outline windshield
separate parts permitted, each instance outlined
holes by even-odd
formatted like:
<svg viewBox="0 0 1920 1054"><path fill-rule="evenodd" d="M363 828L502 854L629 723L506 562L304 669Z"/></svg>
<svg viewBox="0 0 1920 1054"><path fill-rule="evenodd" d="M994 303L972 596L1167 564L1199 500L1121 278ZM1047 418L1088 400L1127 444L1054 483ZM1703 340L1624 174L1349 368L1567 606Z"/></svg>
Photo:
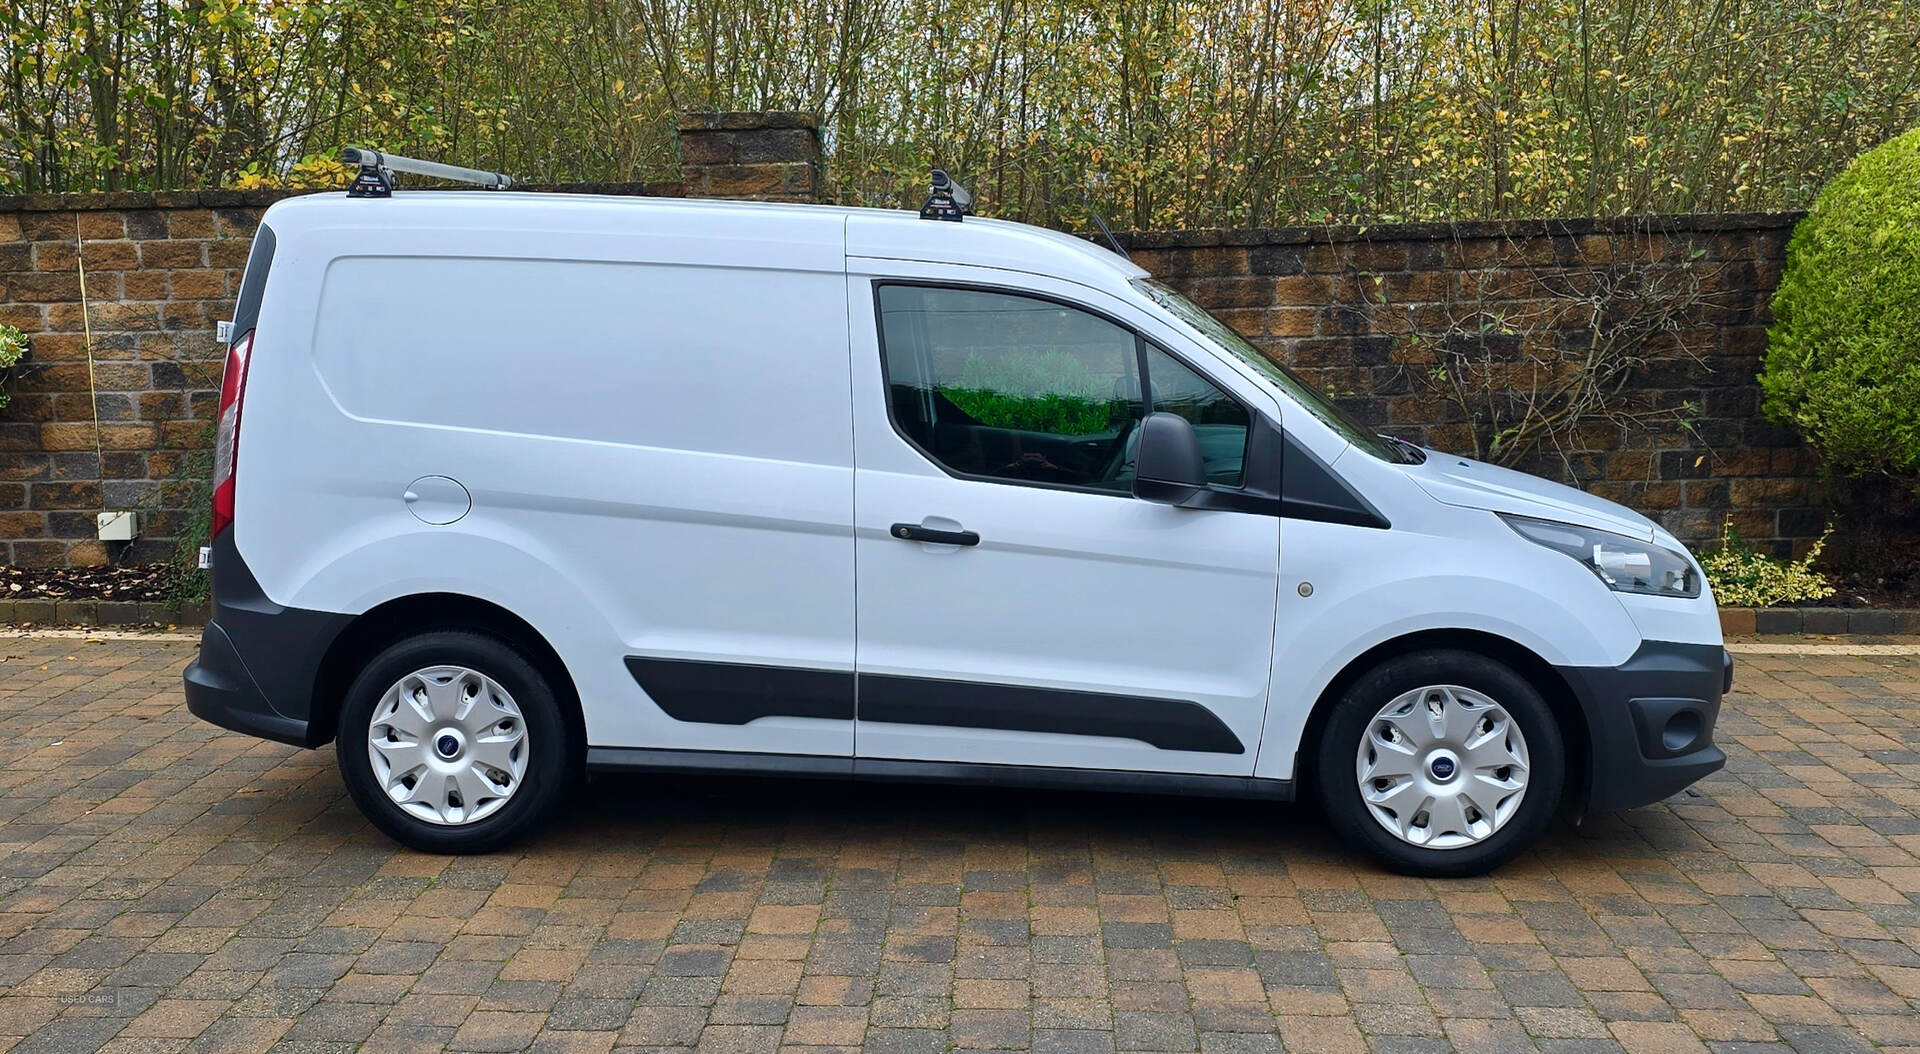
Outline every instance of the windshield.
<svg viewBox="0 0 1920 1054"><path fill-rule="evenodd" d="M1404 463L1425 460L1417 447L1376 434L1309 385L1289 368L1271 360L1230 327L1172 288L1151 279L1136 279L1133 284L1156 302L1171 311L1221 348L1252 367L1299 406L1365 452L1384 460Z"/></svg>

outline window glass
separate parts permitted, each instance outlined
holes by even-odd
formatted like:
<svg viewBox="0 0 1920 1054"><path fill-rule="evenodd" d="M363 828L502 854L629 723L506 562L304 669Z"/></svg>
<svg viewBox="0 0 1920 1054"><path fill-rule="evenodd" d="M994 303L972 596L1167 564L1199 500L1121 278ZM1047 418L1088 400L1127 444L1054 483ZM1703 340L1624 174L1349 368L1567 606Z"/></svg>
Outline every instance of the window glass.
<svg viewBox="0 0 1920 1054"><path fill-rule="evenodd" d="M1130 491L1132 480L1130 442L1144 413L1140 395L1138 348L1133 333L1097 316L1049 301L997 292L883 284L879 296L884 364L895 425L924 451L954 472L1019 481Z"/></svg>
<svg viewBox="0 0 1920 1054"><path fill-rule="evenodd" d="M1133 285L1211 340L1214 344L1251 366L1295 403L1354 445L1382 460L1417 463L1424 461L1425 455L1409 444L1399 444L1373 432L1305 382L1289 368L1269 359L1237 332L1173 289L1150 279L1135 279Z"/></svg>
<svg viewBox="0 0 1920 1054"><path fill-rule="evenodd" d="M1172 412L1193 423L1201 444L1209 482L1228 487L1242 486L1250 422L1249 411L1197 372L1127 330L1093 314L1046 300L1001 292L883 284L879 292L884 364L895 425L933 459L959 474L1126 492L1132 487L1139 423L1148 412ZM1143 363L1150 382L1145 400L1140 377Z"/></svg>
<svg viewBox="0 0 1920 1054"><path fill-rule="evenodd" d="M1200 442L1209 483L1232 487L1240 487L1244 478L1244 462L1250 424L1248 411L1205 378L1157 347L1147 345L1147 374L1151 382L1154 412L1171 412L1189 421L1194 427Z"/></svg>

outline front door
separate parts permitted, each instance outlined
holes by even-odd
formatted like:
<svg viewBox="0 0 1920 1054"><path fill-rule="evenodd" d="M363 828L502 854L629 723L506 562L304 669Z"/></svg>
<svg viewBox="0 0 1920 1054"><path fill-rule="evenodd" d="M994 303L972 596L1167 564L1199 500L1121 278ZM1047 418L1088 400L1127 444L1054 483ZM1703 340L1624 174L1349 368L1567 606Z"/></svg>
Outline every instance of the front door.
<svg viewBox="0 0 1920 1054"><path fill-rule="evenodd" d="M999 286L931 279L950 270L929 266L920 272L849 277L854 351L857 757L1235 775L1252 773L1268 690L1278 574L1279 520L1264 513L1169 507L1131 495L1134 440L1144 414L1168 410L1189 418L1202 438L1212 486L1228 492L1242 485L1252 416L1274 408L1250 406L1126 324L1127 306L1060 283L1065 296Z"/></svg>

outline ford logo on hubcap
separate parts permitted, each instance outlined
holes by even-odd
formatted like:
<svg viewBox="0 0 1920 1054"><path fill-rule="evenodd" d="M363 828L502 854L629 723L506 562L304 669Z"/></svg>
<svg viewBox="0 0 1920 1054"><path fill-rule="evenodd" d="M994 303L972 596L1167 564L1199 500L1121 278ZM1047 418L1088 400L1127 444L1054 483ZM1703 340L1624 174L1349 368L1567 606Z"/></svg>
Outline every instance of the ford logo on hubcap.
<svg viewBox="0 0 1920 1054"><path fill-rule="evenodd" d="M451 735L443 735L438 740L436 746L440 755L446 758L452 758L458 753L459 747L458 739Z"/></svg>
<svg viewBox="0 0 1920 1054"><path fill-rule="evenodd" d="M1442 757L1434 759L1431 765L1431 772L1435 779L1443 781L1450 779L1455 773L1456 765L1453 759Z"/></svg>

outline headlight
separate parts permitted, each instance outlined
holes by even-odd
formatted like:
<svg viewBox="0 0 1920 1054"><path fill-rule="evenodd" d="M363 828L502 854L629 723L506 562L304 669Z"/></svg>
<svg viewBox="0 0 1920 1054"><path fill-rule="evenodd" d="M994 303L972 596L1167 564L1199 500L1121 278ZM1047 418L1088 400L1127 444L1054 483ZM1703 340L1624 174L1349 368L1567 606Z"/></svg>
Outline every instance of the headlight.
<svg viewBox="0 0 1920 1054"><path fill-rule="evenodd" d="M1510 527L1530 541L1573 557L1615 591L1661 596L1695 598L1701 594L1700 572L1686 555L1643 540L1586 527L1507 514L1499 514Z"/></svg>

